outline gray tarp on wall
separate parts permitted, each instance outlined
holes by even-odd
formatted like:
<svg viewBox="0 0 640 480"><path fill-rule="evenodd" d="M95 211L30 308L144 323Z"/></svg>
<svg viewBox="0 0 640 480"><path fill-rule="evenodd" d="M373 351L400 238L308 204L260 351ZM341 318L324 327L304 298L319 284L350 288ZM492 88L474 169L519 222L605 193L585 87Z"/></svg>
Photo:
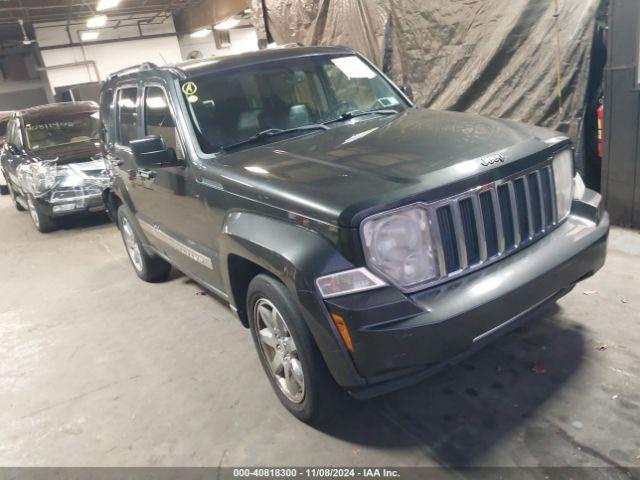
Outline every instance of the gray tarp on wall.
<svg viewBox="0 0 640 480"><path fill-rule="evenodd" d="M264 28L278 44L299 43L306 45L346 45L358 50L385 70L396 83L411 85L417 105L441 109L466 110L483 114L510 118L562 130L575 137L580 128L595 16L599 0L558 0L560 49L556 48L555 0L253 0L254 14L264 21ZM558 108L557 68L558 52L560 63L560 81L562 92L562 114Z"/></svg>

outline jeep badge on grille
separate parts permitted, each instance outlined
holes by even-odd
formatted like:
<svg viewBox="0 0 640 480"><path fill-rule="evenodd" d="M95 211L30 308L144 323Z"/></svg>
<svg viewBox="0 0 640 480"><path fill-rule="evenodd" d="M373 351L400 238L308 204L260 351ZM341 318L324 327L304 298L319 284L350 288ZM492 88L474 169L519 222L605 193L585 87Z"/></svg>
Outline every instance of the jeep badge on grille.
<svg viewBox="0 0 640 480"><path fill-rule="evenodd" d="M492 155L481 158L481 163L483 166L487 166L500 162L504 162L505 158L502 154L496 154Z"/></svg>

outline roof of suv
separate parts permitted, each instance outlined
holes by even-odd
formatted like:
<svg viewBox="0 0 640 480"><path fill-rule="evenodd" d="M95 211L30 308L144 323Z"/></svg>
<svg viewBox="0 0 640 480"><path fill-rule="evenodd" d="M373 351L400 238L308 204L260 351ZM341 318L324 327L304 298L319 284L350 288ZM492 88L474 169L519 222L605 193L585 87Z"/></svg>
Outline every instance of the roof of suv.
<svg viewBox="0 0 640 480"><path fill-rule="evenodd" d="M281 48L267 49L239 54L219 57L213 57L206 59L193 60L179 63L176 67L191 76L198 75L224 69L247 65L269 61L300 57L323 54L348 53L353 53L353 50L345 47L294 47L292 48Z"/></svg>
<svg viewBox="0 0 640 480"><path fill-rule="evenodd" d="M81 101L77 102L66 102L46 104L20 110L18 113L26 121L32 121L38 119L45 119L52 115L64 115L76 113L88 112L88 113L97 111L99 107L98 104L92 101Z"/></svg>
<svg viewBox="0 0 640 480"><path fill-rule="evenodd" d="M355 53L352 49L345 47L294 47L290 48L280 48L268 49L225 56L219 56L181 62L173 65L159 66L148 63L118 71L111 74L107 81L113 78L137 74L143 71L152 71L156 70L177 71L181 74L188 77L198 76L226 69L270 61L324 54L342 54Z"/></svg>

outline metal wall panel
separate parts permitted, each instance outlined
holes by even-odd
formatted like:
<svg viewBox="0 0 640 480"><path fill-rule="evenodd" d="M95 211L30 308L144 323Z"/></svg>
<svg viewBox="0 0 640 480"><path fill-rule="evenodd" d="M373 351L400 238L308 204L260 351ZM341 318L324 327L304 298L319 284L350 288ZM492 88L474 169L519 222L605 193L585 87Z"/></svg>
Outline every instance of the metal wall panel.
<svg viewBox="0 0 640 480"><path fill-rule="evenodd" d="M13 91L6 93L0 93L0 111L24 109L30 107L48 103L47 95L44 88L35 88L37 89L19 90Z"/></svg>
<svg viewBox="0 0 640 480"><path fill-rule="evenodd" d="M608 58L605 74L605 117L604 121L605 137L604 159L602 177L602 189L613 223L640 228L640 91L637 78L640 17L640 3L636 0L610 0L609 27L607 42Z"/></svg>

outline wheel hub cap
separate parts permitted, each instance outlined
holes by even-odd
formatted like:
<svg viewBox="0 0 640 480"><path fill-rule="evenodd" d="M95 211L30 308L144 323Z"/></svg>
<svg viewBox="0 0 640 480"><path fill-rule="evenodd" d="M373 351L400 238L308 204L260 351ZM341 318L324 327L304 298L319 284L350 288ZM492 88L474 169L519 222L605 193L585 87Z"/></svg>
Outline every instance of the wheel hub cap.
<svg viewBox="0 0 640 480"><path fill-rule="evenodd" d="M254 309L254 317L261 350L269 364L271 373L282 393L292 402L299 403L303 401L305 392L304 374L295 343L283 317L273 303L265 298L261 298L256 303Z"/></svg>
<svg viewBox="0 0 640 480"><path fill-rule="evenodd" d="M142 259L139 245L136 239L131 226L127 219L123 217L122 222L122 234L123 238L127 251L131 261L136 269L136 270L141 271L142 269Z"/></svg>

